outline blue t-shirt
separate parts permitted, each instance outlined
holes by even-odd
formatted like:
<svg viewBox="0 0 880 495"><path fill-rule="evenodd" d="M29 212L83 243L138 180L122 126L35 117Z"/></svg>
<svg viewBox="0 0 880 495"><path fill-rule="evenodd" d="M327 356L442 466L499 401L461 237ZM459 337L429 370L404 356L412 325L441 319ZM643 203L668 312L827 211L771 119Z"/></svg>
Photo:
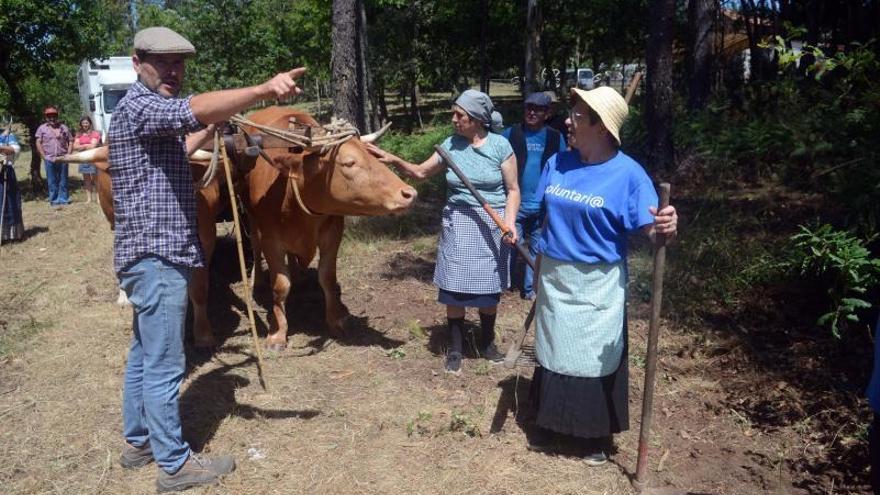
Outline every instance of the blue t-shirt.
<svg viewBox="0 0 880 495"><path fill-rule="evenodd" d="M497 134L489 133L484 143L475 149L466 138L456 134L446 139L441 145L449 154L458 167L493 208L503 208L506 204L506 190L501 172L501 165L513 152L511 145L506 139ZM446 171L447 189L447 204L482 206L448 166Z"/></svg>
<svg viewBox="0 0 880 495"><path fill-rule="evenodd" d="M547 224L538 242L537 251L558 260L588 263L615 263L626 258L628 233L655 221L648 208L658 206L658 196L651 180L639 164L621 151L604 163L588 164L581 161L577 150L559 152L550 159L541 177L537 193L546 210Z"/></svg>
<svg viewBox="0 0 880 495"><path fill-rule="evenodd" d="M526 162L519 177L519 185L521 193L521 200L520 211L535 212L540 209L540 200L536 192L541 176L543 166L542 159L547 139L547 127L543 126L539 131L524 129L524 134L526 150ZM564 137L559 133L559 151L565 150L566 144ZM509 140L511 135L511 128L506 128L502 134Z"/></svg>

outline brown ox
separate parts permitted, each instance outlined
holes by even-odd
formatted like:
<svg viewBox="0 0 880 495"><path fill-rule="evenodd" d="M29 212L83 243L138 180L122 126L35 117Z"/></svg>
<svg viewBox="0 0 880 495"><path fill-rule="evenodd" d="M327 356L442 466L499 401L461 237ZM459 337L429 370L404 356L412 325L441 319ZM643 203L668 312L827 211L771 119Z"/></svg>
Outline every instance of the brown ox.
<svg viewBox="0 0 880 495"><path fill-rule="evenodd" d="M292 154L288 149L267 149L272 165L260 158L253 169L236 182L249 214L256 273L261 251L267 262L273 294L273 319L266 345L280 349L286 345L287 321L284 305L291 288L289 265L284 261L287 254L292 266L307 267L319 251L318 275L325 302L325 320L330 332L339 332L347 315L337 288L336 259L344 227L344 215L379 215L405 212L416 198L416 191L370 154L359 139L351 139L323 153L315 148ZM216 240L215 219L228 201L225 194L221 196L218 182L223 176L222 170L208 187L197 192L199 233L206 260L210 260ZM194 272L189 294L194 308L194 337L197 346L211 346L214 342L207 314L208 269L199 269ZM286 128L290 119L319 128L317 122L306 113L279 107L271 107L251 114L248 119L257 124ZM102 171L98 176L99 199L112 226L113 217L109 175ZM192 162L193 178L203 176L205 164ZM296 198L294 184L299 191L305 212ZM103 150L104 163L97 166L106 170L106 148ZM257 131L246 127L247 132Z"/></svg>
<svg viewBox="0 0 880 495"><path fill-rule="evenodd" d="M345 215L379 215L405 212L416 197L416 190L405 183L367 151L359 139L351 139L323 154L318 150L306 150L302 153L291 153L286 150L266 150L273 161L271 165L261 158L253 170L244 177L240 187L251 221L251 238L256 253L261 251L267 262L273 295L273 319L267 343L272 349L286 346L287 322L284 306L291 287L289 265L307 267L319 251L318 275L324 296L326 325L331 332L339 332L347 315L337 289L336 260L343 233ZM286 128L291 117L300 123L315 126L319 125L308 114L289 109L273 107L252 114L249 119L258 124ZM294 186L299 189L302 205L297 201ZM285 262L285 254L291 263Z"/></svg>
<svg viewBox="0 0 880 495"><path fill-rule="evenodd" d="M198 232L206 262L206 267L194 269L189 289L189 297L193 305L193 322L194 346L202 348L215 346L213 334L207 314L207 306L209 275L207 263L210 262L216 242L216 225L215 220L220 213L229 203L228 194L221 194L220 184L223 174L222 168L216 178L204 188L196 191ZM65 157L59 160L72 162L87 161L95 163L97 169L96 184L99 202L103 213L113 230L115 222L115 218L108 158L108 147L105 146ZM203 176L207 169L206 161L192 160L190 164L193 177L197 180ZM125 294L120 290L119 304L127 304Z"/></svg>

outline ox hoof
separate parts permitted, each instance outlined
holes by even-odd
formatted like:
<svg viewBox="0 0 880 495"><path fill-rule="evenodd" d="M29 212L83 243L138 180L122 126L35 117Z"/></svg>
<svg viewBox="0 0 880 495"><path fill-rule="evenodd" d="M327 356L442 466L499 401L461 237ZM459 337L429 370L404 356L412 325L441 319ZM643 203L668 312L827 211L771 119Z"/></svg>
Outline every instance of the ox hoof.
<svg viewBox="0 0 880 495"><path fill-rule="evenodd" d="M339 336L344 335L349 329L352 320L348 315L343 316L327 323L328 330L331 334Z"/></svg>
<svg viewBox="0 0 880 495"><path fill-rule="evenodd" d="M267 343L266 345L266 349L268 352L275 353L281 353L285 351L288 345L284 344L272 343Z"/></svg>

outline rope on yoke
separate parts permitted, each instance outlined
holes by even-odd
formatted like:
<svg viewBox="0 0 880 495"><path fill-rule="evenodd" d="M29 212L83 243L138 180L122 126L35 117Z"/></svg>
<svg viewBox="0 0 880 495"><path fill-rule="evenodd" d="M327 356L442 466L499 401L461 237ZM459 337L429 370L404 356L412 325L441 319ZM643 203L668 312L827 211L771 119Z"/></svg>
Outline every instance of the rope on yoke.
<svg viewBox="0 0 880 495"><path fill-rule="evenodd" d="M238 256L242 280L245 284L245 293L244 297L246 304L248 316L255 353L257 358L258 374L259 380L264 390L268 390L264 374L263 362L260 342L257 333L252 303L251 284L246 270L243 246L241 224L239 219L235 193L231 171L231 163L224 147L220 147L224 164L225 173L230 199L236 236ZM220 137L220 130L215 131L215 146L219 143ZM260 262L257 258L254 263Z"/></svg>
<svg viewBox="0 0 880 495"><path fill-rule="evenodd" d="M294 125L292 129L284 129L255 123L239 114L232 116L229 120L233 123L252 127L268 135L282 139L308 150L317 150L322 154L358 135L360 131L346 120L334 119L331 123L319 127L303 124ZM312 135L313 128L319 130L318 135Z"/></svg>

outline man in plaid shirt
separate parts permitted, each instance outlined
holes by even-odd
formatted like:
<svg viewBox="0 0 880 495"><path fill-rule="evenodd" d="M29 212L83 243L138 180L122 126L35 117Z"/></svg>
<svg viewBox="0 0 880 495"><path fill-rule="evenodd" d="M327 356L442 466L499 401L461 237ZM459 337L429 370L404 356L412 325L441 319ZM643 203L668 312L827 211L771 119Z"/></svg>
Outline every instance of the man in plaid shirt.
<svg viewBox="0 0 880 495"><path fill-rule="evenodd" d="M123 433L125 440L120 462L124 468L142 467L155 459L159 468L156 484L159 492L174 491L215 482L235 468L232 456L202 457L194 454L182 437L178 398L185 370L183 336L187 305L187 289L192 269L205 264L197 234L195 192L186 153L208 139L214 125L262 100L287 97L301 92L294 81L306 71L302 68L281 73L260 85L177 98L183 81L186 58L196 53L191 43L175 32L161 26L138 31L134 39L134 67L139 77L115 109L109 132L111 172L115 217L114 269L133 306L133 337L128 355L123 398Z"/></svg>

